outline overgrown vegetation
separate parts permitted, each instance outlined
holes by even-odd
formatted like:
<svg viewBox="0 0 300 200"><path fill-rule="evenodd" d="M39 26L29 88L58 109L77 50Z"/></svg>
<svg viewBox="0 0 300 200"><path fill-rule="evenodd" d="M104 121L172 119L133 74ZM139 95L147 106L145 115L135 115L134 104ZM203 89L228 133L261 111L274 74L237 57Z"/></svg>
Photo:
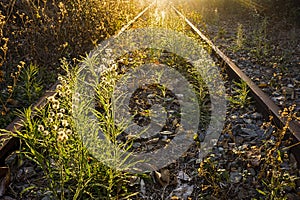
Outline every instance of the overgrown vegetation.
<svg viewBox="0 0 300 200"><path fill-rule="evenodd" d="M102 40L114 35L121 27L134 17L139 10L138 5L131 1L120 1L108 0L104 1L92 0L69 1L65 0L58 1L50 0L39 1L31 0L25 0L15 1L5 0L0 2L0 85L1 91L0 104L1 118L0 127L4 127L11 121L14 116L12 111L25 105L31 104L33 99L29 94L28 88L16 87L18 85L28 85L28 79L19 79L22 68L28 68L35 65L38 72L33 74L43 81L44 88L47 89L56 79L58 73L63 73L60 69L59 65L61 58L65 58L74 64L78 62L75 60L90 50ZM25 97L20 95L21 92Z"/></svg>
<svg viewBox="0 0 300 200"><path fill-rule="evenodd" d="M21 148L18 153L21 160L25 158L34 162L43 172L41 175L45 176L45 180L40 186L33 183L26 188L15 198L22 198L22 195L39 195L38 198L63 199L126 199L132 194L128 192L125 186L128 181L128 176L125 171L121 171L105 164L105 160L111 163L113 158L118 159L115 155L109 155L114 151L108 150L102 155L102 159L93 157L90 151L83 142L84 135L75 126L74 112L79 110L72 106L72 96L74 96L74 87L76 75L76 71L68 68L68 64L64 61L64 66L67 72L66 76L59 76L60 83L56 86L57 95L48 97L48 105L40 110L28 108L18 114L23 120L23 129L14 133L1 130L8 135L20 138L21 142ZM120 133L120 128L113 125L111 111L111 104L101 101L99 102L105 106L104 112L96 114L101 122L112 126L101 126L104 134L108 136L111 141ZM83 128L91 125L86 120L87 126L83 126Z"/></svg>
<svg viewBox="0 0 300 200"><path fill-rule="evenodd" d="M134 139L123 142L117 141L127 126L116 126L114 116L113 104L111 100L114 84L128 70L147 62L159 63L171 66L182 73L193 85L193 90L196 94L201 112L200 126L204 128L208 124L207 118L210 109L209 94L202 78L196 70L181 58L175 56L171 53L150 49L133 52L118 60L118 66L103 74L100 80L94 88L96 94L97 108L93 110L85 110L85 101L76 108L72 104L77 97L74 88L76 84L77 68L73 69L69 66L77 66L78 58L86 52L92 49L98 42L111 36L133 17L136 11L131 1L104 1L94 0L70 1L64 0L57 3L53 0L35 1L31 0L7 1L0 3L1 12L0 17L1 52L0 57L0 83L1 89L0 104L1 116L0 127L5 126L14 116L11 111L22 106L27 106L37 99L42 92L42 88L47 88L48 84L55 81L57 74L62 73L58 78L57 95L49 97L47 106L39 110L28 107L17 113L23 120L24 129L13 133L2 130L7 135L21 138L21 147L18 152L19 160L28 159L35 163L45 177L45 181L40 185L30 185L18 194L14 194L16 198L21 198L27 195L59 199L127 199L135 195L128 190L130 174L125 172L133 163L127 160L126 154L132 150ZM259 172L258 181L262 182L257 189L255 195L262 198L271 199L279 199L286 198L285 191L294 189L297 176L290 171L286 171L282 165L287 158L286 148L282 148L283 139L287 132L288 123L293 119L300 120L292 108L283 111L282 116L288 119L283 129L277 129L261 146L248 149L250 153L256 152L263 153L265 157L259 157L259 163L252 166ZM226 198L228 193L232 189L228 169L221 168L218 161L212 154L202 162L198 170L199 176L203 179L200 186L202 191L209 193L198 198L207 198L211 197ZM245 109L251 102L248 95L249 89L244 82L234 82L233 95L228 99L233 107L239 109ZM110 149L100 143L94 153L84 145L82 131L88 131L92 139L96 138L100 131L104 133L104 137L120 149L125 154L118 154L114 149ZM185 25L173 19L168 12L151 15L150 25L157 27L171 27L183 32L187 29ZM258 58L268 55L268 44L266 36L267 24L266 17L254 36L257 47L254 52ZM78 120L87 123L79 127L73 116L83 116L90 111L98 118L94 125L82 118ZM228 152L244 159L243 167L250 168L251 159L245 151L235 149ZM241 49L246 41L243 26L239 25L237 30L236 41L237 50ZM168 89L157 85L156 96L164 101L168 95ZM222 7L234 8L222 1L206 1L210 6L214 6L221 2ZM148 117L150 108L138 112L139 116ZM218 8L213 13L214 23L219 23ZM195 21L202 19L196 12L191 15ZM225 29L220 31L219 38L226 34ZM247 177L247 169L243 174L243 182ZM99 129L91 129L95 124L99 125ZM61 59L63 72L58 66ZM99 149L102 154L94 157ZM94 62L88 59L84 61L90 64ZM115 167L112 167L106 163L113 163ZM140 22L148 27L147 22ZM263 126L271 126L270 122ZM121 163L119 158L124 158Z"/></svg>
<svg viewBox="0 0 300 200"><path fill-rule="evenodd" d="M297 115L298 113L294 111L295 105L284 109L281 113L281 117L285 119L286 123L283 128L277 130L273 135L276 140L268 140L264 141L264 148L266 157L262 158L262 163L260 172L258 176L260 181L262 181L263 185L261 188L257 188L257 191L261 194L267 199L287 199L286 193L285 191L296 187L295 180L299 180L299 176L293 170L289 170L283 165L284 161L289 159L288 151L290 147L288 144L290 142L285 139L288 133L288 129L289 125L292 120L300 121L300 117ZM267 123L265 126L270 126L272 125ZM270 121L273 119L271 117Z"/></svg>
<svg viewBox="0 0 300 200"><path fill-rule="evenodd" d="M286 119L286 124L281 128L277 128L272 125L272 118L261 126L266 130L275 130L266 139L259 144L247 148L237 147L230 148L226 150L226 155L237 158L240 167L246 169L239 173L240 179L239 181L235 182L234 176L230 177L233 172L216 159L214 154L210 154L200 165L198 171L202 181L201 188L203 192L199 198L204 199L210 198L227 199L240 194L240 192L233 189L232 185L238 184L240 189L244 187L240 187L244 184L248 191L243 191L245 197L249 198L249 195L258 199L290 199L289 192L296 190L296 186L295 181L299 179L299 176L293 166L287 164L289 161L289 148L292 147L289 140L283 139L289 137L288 129L289 123L293 120L300 121L300 118L294 110L295 106L292 106L283 110L281 116ZM257 169L257 177L249 179L252 173L250 169ZM249 186L256 188L255 192L251 191Z"/></svg>
<svg viewBox="0 0 300 200"><path fill-rule="evenodd" d="M96 93L97 106L93 109L88 108L89 101L85 101L86 96L77 103L73 104L79 97L73 88L82 84L77 77L78 69L71 69L66 60L62 60L62 66L67 75L58 77L59 83L56 88L57 94L48 98L48 105L40 110L28 108L18 114L23 120L23 129L14 133L2 130L6 135L21 138L21 148L18 152L21 160L25 158L31 160L42 170L46 180L38 186L33 183L18 194L17 198L22 198L22 194L27 196L39 194L39 198L45 197L59 199L92 199L101 197L101 199L125 199L135 194L128 191L128 182L131 175L125 172L137 161L127 160L132 152L131 148L135 138L120 142L119 137L126 128L126 124L116 123L112 98L114 86L123 74L141 64L149 62L160 62L173 67L182 72L193 85L202 111L201 127L205 126L209 121L204 117L208 115L207 95L202 78L197 74L195 69L183 60L170 53L164 52L151 49L147 50L134 52L119 59L114 66L102 72L98 84L96 80L92 88ZM86 64L89 69L99 65L94 57L87 57L82 64ZM155 94L158 98L167 99L169 94L164 88L157 87ZM95 113L97 121L91 121L87 117L89 112ZM36 73L36 68L32 66L26 71L25 75ZM105 142L110 141L110 145L99 139L98 135L100 131L103 133ZM139 110L137 114L140 114L146 110ZM88 142L95 144L87 147ZM39 87L30 87L31 90ZM176 128L176 123L171 131Z"/></svg>
<svg viewBox="0 0 300 200"><path fill-rule="evenodd" d="M256 61L252 64L258 64L260 69L276 68L276 72L273 76L269 84L277 89L286 84L280 80L284 77L290 77L287 66L290 66L291 72L299 66L296 63L291 66L291 58L299 38L294 36L294 30L299 29L299 2L295 0L283 1L262 0L244 1L229 1L217 0L211 1L203 0L197 2L198 11L202 15L202 19L210 25L211 30L214 34L213 40L234 59L241 63L241 66L245 66L245 72L248 68L247 61ZM271 122L264 124L264 128L269 127L273 130L266 140L256 145L233 147L225 150L227 159L234 157L240 168L233 169L232 177L241 179L236 184L231 178L231 168L216 159L220 157L213 154L209 156L200 164L199 173L201 180L201 188L203 192L199 197L201 199L226 199L233 198L244 199L238 195L246 194L245 200L251 197L258 199L293 199L298 197L288 194L299 190L296 185L299 175L295 166L288 166L290 152L288 152L290 143L286 139L290 137L287 128L290 120L300 120L293 106L282 111L282 117L289 118L283 128L273 127ZM240 110L251 109L251 100L248 95L249 91L245 83L233 83L236 85L232 88L232 95L228 98L232 107ZM288 40L286 48L279 46L276 41L280 38L282 40ZM255 172L259 173L258 179L249 179ZM202 30L206 31L206 27L199 23L198 27ZM282 38L286 30L290 35ZM251 192L252 185L256 188L255 192ZM247 19L239 20L238 17L242 18L244 15ZM234 28L234 33L228 28ZM238 192L235 186L242 190ZM250 12L252 16L248 15Z"/></svg>

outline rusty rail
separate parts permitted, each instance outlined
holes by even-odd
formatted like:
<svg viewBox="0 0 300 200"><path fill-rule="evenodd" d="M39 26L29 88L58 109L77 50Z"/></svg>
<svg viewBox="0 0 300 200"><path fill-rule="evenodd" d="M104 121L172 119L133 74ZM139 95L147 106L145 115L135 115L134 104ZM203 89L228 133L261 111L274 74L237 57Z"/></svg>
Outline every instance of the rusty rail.
<svg viewBox="0 0 300 200"><path fill-rule="evenodd" d="M5 136L1 136L0 139L5 141L4 142L3 144L0 148L0 166L3 166L5 162L5 158L13 151L17 149L19 146L19 141L17 138ZM57 81L56 83L52 85L50 89L46 91L44 95L35 103L33 107L36 108L40 109L44 107L47 103L47 98L51 96L56 94L55 90L58 83ZM17 117L16 119L9 124L6 128L8 130L14 132L17 130L21 130L22 126L22 119L21 119Z"/></svg>
<svg viewBox="0 0 300 200"><path fill-rule="evenodd" d="M217 47L213 43L210 39L209 39L195 26L179 11L173 6L171 6L174 11L181 17L185 20L185 21L192 29L195 33L199 35L202 40L210 46L212 50L214 55L220 59L228 74L230 79L236 80L239 79L243 80L247 84L250 89L251 95L255 101L257 109L261 112L267 120L272 116L274 121L277 126L282 127L286 124L286 120L280 116L280 108L271 100L269 96L264 93L238 66ZM298 167L300 167L300 144L298 144L300 141L300 123L295 121L291 121L288 128L292 135L294 144L291 150L295 157L298 163Z"/></svg>

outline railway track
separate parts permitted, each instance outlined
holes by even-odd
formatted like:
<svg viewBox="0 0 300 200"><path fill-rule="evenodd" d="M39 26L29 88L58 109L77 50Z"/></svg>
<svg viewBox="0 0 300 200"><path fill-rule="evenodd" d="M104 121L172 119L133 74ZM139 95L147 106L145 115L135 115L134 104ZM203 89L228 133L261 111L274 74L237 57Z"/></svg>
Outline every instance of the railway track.
<svg viewBox="0 0 300 200"><path fill-rule="evenodd" d="M257 107L262 113L267 120L269 116L273 116L275 124L281 127L287 122L280 115L280 108L251 80L233 61L222 52L219 48L215 46L211 40L210 40L198 29L180 12L173 6L172 7L178 15L182 17L193 30L195 32L200 36L202 40L208 44L213 50L213 54L219 58L222 64L226 69L230 79L239 79L247 83L248 86L251 90L251 95L254 100ZM300 123L295 121L291 121L289 125L289 129L292 134L293 139L295 144L300 142ZM293 152L296 157L299 165L300 163L300 154L296 152L300 152L300 146L296 145L293 149Z"/></svg>
<svg viewBox="0 0 300 200"><path fill-rule="evenodd" d="M190 27L192 31L200 37L200 39L210 47L212 51L212 56L218 59L219 67L226 69L226 73L227 73L230 80L241 80L245 82L250 90L250 95L255 102L255 107L256 105L258 111L262 113L265 119L268 120L269 116L273 116L274 122L277 126L282 127L286 124L286 119L283 119L280 115L280 110L278 106L247 76L240 70L238 66L217 47L213 43L210 39L209 39L176 8L170 3L170 8ZM18 139L14 138L8 138L2 137L2 145L0 148L0 166L4 166L0 170L7 171L7 168L5 168L5 160L9 154L19 148L19 143ZM293 121L289 123L290 138L291 136L293 140L293 147L291 147L291 152L295 157L298 163L298 167L300 167L300 122ZM48 97L56 95L55 89L58 83L57 82L40 98L38 102L33 105L33 107L40 109L46 105ZM119 31L120 32L113 37L118 37L127 30L148 11L149 11L151 7L155 6L157 2L155 1L147 7L132 20ZM16 130L22 130L22 119L17 118L6 127L6 129L13 132ZM1 177L6 175L1 173Z"/></svg>

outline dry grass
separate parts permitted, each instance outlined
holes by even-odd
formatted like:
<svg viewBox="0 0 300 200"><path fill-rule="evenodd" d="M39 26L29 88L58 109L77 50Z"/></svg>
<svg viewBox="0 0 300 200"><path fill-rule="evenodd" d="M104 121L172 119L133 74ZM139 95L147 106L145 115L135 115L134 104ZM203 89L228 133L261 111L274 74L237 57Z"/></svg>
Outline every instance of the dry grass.
<svg viewBox="0 0 300 200"><path fill-rule="evenodd" d="M0 4L0 89L1 87L0 110L3 117L10 115L11 108L20 108L23 103L21 96L16 94L21 92L14 89L14 83L20 82L18 74L20 70L17 66L22 62L25 69L32 64L38 66L39 70L38 77L44 81L44 88L48 88L52 82L54 82L58 74L63 72L60 68L60 59L65 58L70 62L74 63L79 58L87 53L98 43L112 35L136 15L139 10L132 0L127 1L123 0L107 0L103 1L95 0L76 0L72 1L66 0L3 0ZM0 127L5 127L12 117L0 121ZM22 85L23 83L17 83Z"/></svg>

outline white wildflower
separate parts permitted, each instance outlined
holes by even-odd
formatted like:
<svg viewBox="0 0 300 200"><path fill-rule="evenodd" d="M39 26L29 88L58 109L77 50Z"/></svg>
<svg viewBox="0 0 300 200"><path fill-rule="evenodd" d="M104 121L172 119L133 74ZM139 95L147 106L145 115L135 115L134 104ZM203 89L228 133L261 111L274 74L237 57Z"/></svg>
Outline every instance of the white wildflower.
<svg viewBox="0 0 300 200"><path fill-rule="evenodd" d="M44 126L42 125L38 125L38 130L39 132L43 132L44 130Z"/></svg>

